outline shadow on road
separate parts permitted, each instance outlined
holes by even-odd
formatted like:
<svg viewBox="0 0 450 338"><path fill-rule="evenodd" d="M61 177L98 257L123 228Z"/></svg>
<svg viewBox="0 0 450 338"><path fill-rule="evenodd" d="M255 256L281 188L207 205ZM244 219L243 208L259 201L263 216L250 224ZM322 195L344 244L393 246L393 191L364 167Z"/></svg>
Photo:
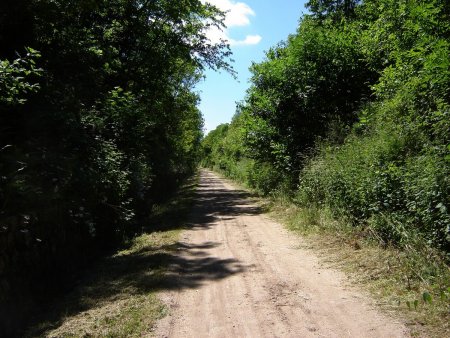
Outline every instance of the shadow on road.
<svg viewBox="0 0 450 338"><path fill-rule="evenodd" d="M161 290L197 288L207 281L223 279L245 271L249 267L243 266L237 259L219 259L210 252L222 244L218 242L207 242L196 245L180 242L158 245L148 245L127 254L117 254L103 259L96 264L67 296L55 303L45 305L34 322L33 328L26 336L41 336L46 332L61 325L65 318L74 316L90 309L101 307L121 299L125 299L131 295L146 294ZM179 215L175 218L170 210L179 212L186 205L174 204L173 209L169 208L157 218L157 227L148 227L148 234L156 230L161 232L177 229L207 230L217 225L220 219L261 213L260 209L251 204L247 199L252 195L243 191L225 189L220 180L207 174L203 174L202 181L198 186L194 196L194 203L188 216L183 218L188 222L183 222Z"/></svg>

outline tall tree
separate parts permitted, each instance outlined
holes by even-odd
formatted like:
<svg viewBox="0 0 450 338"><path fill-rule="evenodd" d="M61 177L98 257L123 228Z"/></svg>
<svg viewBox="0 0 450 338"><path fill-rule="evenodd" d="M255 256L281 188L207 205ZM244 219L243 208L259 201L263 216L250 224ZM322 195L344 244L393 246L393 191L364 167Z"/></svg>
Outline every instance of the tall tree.
<svg viewBox="0 0 450 338"><path fill-rule="evenodd" d="M40 276L54 277L64 275L84 260L94 247L108 247L141 228L154 205L177 187L184 178L196 169L201 134L202 118L197 106L199 98L193 91L193 85L201 78L204 67L219 68L231 71L229 63L230 50L225 43L212 43L206 36L210 26L222 27L224 14L214 7L199 0L170 1L164 0L77 0L71 1L55 0L5 1L0 2L0 171L0 222L7 225L8 235L13 238L0 254L0 260L10 262L10 257L15 256L15 265L7 264L5 275L19 297L0 309L0 316L21 307L20 299L25 300L32 281L36 291L45 286Z"/></svg>

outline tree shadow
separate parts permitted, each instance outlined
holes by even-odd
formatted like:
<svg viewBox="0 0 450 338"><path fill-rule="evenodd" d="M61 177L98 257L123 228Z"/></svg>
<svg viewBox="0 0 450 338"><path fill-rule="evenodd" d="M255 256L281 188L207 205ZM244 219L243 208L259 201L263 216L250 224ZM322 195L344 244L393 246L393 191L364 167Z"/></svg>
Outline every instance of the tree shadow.
<svg viewBox="0 0 450 338"><path fill-rule="evenodd" d="M204 230L215 226L219 220L229 220L235 217L250 215L258 215L263 213L263 209L251 202L251 199L257 196L247 191L235 189L234 190L226 189L220 179L207 173L203 172L201 183L197 184L197 188L191 199L195 201L193 205L182 203L175 205L164 212L152 218L149 226L144 229L147 231L161 231L177 229L191 229ZM185 219L188 218L188 222L181 223L179 219ZM186 218L187 210L191 210Z"/></svg>
<svg viewBox="0 0 450 338"><path fill-rule="evenodd" d="M208 242L197 245L178 242L171 245L164 245L160 247L144 248L130 255L115 255L104 259L94 266L86 277L79 281L77 287L60 301L42 305L40 313L32 321L32 328L23 336L38 337L43 336L48 331L59 327L65 319L94 308L100 308L110 303L136 295L143 295L162 290L178 290L198 288L209 281L225 279L236 274L244 272L247 268L238 259L222 259L212 256L211 251L222 243Z"/></svg>
<svg viewBox="0 0 450 338"><path fill-rule="evenodd" d="M223 244L219 242L207 242L196 244L179 241L175 243L145 246L130 253L119 253L103 259L96 263L83 278L79 280L76 287L63 299L43 304L37 316L32 321L31 329L24 333L25 336L41 336L50 330L59 327L65 319L89 310L101 307L109 303L135 295L143 295L162 290L172 290L195 289L210 281L225 279L237 274L245 272L249 268L236 259L222 259L215 257L214 250ZM261 210L249 201L250 194L242 191L233 191L213 188L221 182L214 182L215 178L203 177L202 183L198 185L189 216L183 216L189 222L182 222L183 209L175 218L168 209L169 219L159 215L158 226L147 228L148 232L178 229L207 230L219 225L219 219L231 219L239 216L260 214ZM176 204L175 207L188 208L189 204Z"/></svg>

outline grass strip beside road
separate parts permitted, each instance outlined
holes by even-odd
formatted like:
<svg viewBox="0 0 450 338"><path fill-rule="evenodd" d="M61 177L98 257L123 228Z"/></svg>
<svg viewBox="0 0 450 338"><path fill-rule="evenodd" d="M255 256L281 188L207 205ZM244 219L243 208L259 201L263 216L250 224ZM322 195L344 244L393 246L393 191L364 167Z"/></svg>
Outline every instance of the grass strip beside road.
<svg viewBox="0 0 450 338"><path fill-rule="evenodd" d="M450 271L449 267L436 251L419 242L408 247L400 248L380 242L370 230L351 226L344 220L339 220L332 216L331 212L323 208L303 208L296 205L285 198L262 199L265 208L273 218L281 221L291 230L306 239L305 245L320 256L325 265L337 268L347 273L352 283L360 284L363 289L369 290L377 305L394 316L401 316L409 327L413 336L450 337Z"/></svg>
<svg viewBox="0 0 450 338"><path fill-rule="evenodd" d="M280 193L269 197L261 197L253 190L254 201L272 218L282 223L290 230L305 239L304 245L320 257L322 262L326 265L343 271L348 275L351 282L370 292L377 306L395 317L401 317L410 329L413 336L442 337L450 337L450 269L437 250L434 250L420 240L411 240L411 244L401 248L384 243L368 228L350 226L350 222L334 217L330 211L323 207L299 207L288 197ZM241 190L252 191L244 184L226 177L221 173L216 172L219 176L230 181Z"/></svg>
<svg viewBox="0 0 450 338"><path fill-rule="evenodd" d="M155 294L165 286L164 275L173 253L177 250L179 237L190 209L198 178L196 177L184 185L176 197L164 204L153 207L153 216L148 225L142 228L142 233L131 240L117 252L96 262L72 291L63 298L46 305L44 310L35 321L35 325L25 333L26 337L139 337L150 335L156 321L166 315L167 310Z"/></svg>

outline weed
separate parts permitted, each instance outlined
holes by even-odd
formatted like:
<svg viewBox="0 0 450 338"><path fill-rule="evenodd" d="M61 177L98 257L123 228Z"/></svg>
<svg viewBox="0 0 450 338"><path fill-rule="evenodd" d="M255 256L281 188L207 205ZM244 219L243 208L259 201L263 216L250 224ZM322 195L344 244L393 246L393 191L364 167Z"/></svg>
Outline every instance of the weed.
<svg viewBox="0 0 450 338"><path fill-rule="evenodd" d="M325 207L313 206L309 208L304 208L284 200L270 200L270 214L275 218L284 222L289 229L307 238L308 246L321 256L323 260L333 267L343 270L350 275L353 281L371 292L378 305L392 314L407 318L411 331L421 335L425 333L430 336L441 337L450 335L449 313L450 303L450 269L438 250L430 248L427 244L417 238L408 245L400 248L385 242L369 227L354 227L348 220L336 218L330 210Z"/></svg>

